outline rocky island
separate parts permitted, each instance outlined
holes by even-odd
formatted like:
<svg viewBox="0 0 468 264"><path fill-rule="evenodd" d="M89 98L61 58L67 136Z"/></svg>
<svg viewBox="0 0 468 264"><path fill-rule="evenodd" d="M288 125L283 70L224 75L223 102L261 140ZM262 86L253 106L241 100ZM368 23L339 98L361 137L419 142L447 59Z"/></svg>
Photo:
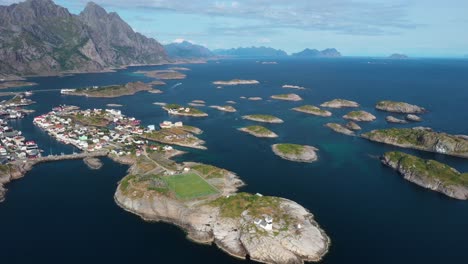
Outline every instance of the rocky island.
<svg viewBox="0 0 468 264"><path fill-rule="evenodd" d="M461 173L448 165L432 160L426 160L401 152L389 152L384 154L381 159L382 163L396 170L407 180L425 188L442 193L450 197L457 199L464 200L468 200L468 173Z"/></svg>
<svg viewBox="0 0 468 264"><path fill-rule="evenodd" d="M349 130L353 130L355 131L363 129L359 126L359 125L352 121L350 121L346 124L346 128L351 129Z"/></svg>
<svg viewBox="0 0 468 264"><path fill-rule="evenodd" d="M14 88L18 87L33 86L37 85L37 83L21 81L0 81L0 89Z"/></svg>
<svg viewBox="0 0 468 264"><path fill-rule="evenodd" d="M166 144L181 146L190 148L201 149L208 149L204 146L205 142L194 135L195 134L201 134L202 132L199 128L188 126L182 126L180 127L174 127L159 129L161 130L146 131L140 136L141 138L155 142Z"/></svg>
<svg viewBox="0 0 468 264"><path fill-rule="evenodd" d="M297 162L308 162L308 163L316 161L318 158L316 152L318 149L314 147L305 145L291 144L273 144L272 147L273 152L278 156L284 159Z"/></svg>
<svg viewBox="0 0 468 264"><path fill-rule="evenodd" d="M325 102L320 105L322 107L335 108L354 107L359 107L359 104L356 102L348 100L342 99L336 99L329 101Z"/></svg>
<svg viewBox="0 0 468 264"><path fill-rule="evenodd" d="M282 88L289 89L293 89L304 90L307 88L300 86L295 85L291 85L285 84L287 85L283 85Z"/></svg>
<svg viewBox="0 0 468 264"><path fill-rule="evenodd" d="M220 111L229 112L235 112L237 111L234 107L229 105L221 106L214 105L209 107L216 109Z"/></svg>
<svg viewBox="0 0 468 264"><path fill-rule="evenodd" d="M216 85L227 86L244 85L252 85L259 84L260 82L256 80L250 80L232 79L234 80L226 81L215 81L212 83Z"/></svg>
<svg viewBox="0 0 468 264"><path fill-rule="evenodd" d="M305 105L303 106L297 107L292 109L292 110L300 112L314 115L319 116L328 117L332 115L332 113L328 111L324 110L312 105Z"/></svg>
<svg viewBox="0 0 468 264"><path fill-rule="evenodd" d="M260 97L248 97L247 100L253 101L257 101L264 100Z"/></svg>
<svg viewBox="0 0 468 264"><path fill-rule="evenodd" d="M233 256L243 259L248 257L252 260L264 263L302 263L306 261L319 261L328 251L330 239L314 220L312 214L297 203L283 198L245 193L237 193L238 188L244 184L234 173L209 165L190 162L179 164L162 158L157 153L133 158L129 174L120 181L114 196L116 203L125 210L139 216L148 221L161 221L173 224L183 229L191 241L207 244L216 244L220 249Z"/></svg>
<svg viewBox="0 0 468 264"><path fill-rule="evenodd" d="M172 115L186 116L197 117L205 117L209 115L205 113L198 109L191 107L184 107L180 105L176 104L167 104L162 107L162 108Z"/></svg>
<svg viewBox="0 0 468 264"><path fill-rule="evenodd" d="M387 122L391 123L404 124L409 123L406 120L400 119L393 116L388 116L385 118Z"/></svg>
<svg viewBox="0 0 468 264"><path fill-rule="evenodd" d="M376 104L375 108L379 110L390 112L398 113L411 114L418 114L426 112L426 109L422 107L415 105L409 104L404 102L400 102L385 100L386 101L381 101Z"/></svg>
<svg viewBox="0 0 468 264"><path fill-rule="evenodd" d="M285 122L281 119L277 117L271 115L259 114L256 114L252 115L246 115L242 117L243 119L260 122L269 123L281 123Z"/></svg>
<svg viewBox="0 0 468 264"><path fill-rule="evenodd" d="M272 99L282 100L291 101L301 101L302 99L299 95L291 93L290 94L286 94L274 95L271 96Z"/></svg>
<svg viewBox="0 0 468 264"><path fill-rule="evenodd" d="M365 111L361 110L359 111L352 111L342 117L345 119L356 121L364 121L368 122L373 121L377 118L375 116Z"/></svg>
<svg viewBox="0 0 468 264"><path fill-rule="evenodd" d="M325 126L329 128L338 133L344 134L346 135L353 136L355 135L354 131L351 130L340 124L336 123L327 123Z"/></svg>
<svg viewBox="0 0 468 264"><path fill-rule="evenodd" d="M142 82L133 82L123 85L98 86L89 87L74 89L62 89L61 92L62 94L78 96L82 96L100 98L112 98L135 94L136 93L142 91L150 91L154 89L151 86Z"/></svg>
<svg viewBox="0 0 468 264"><path fill-rule="evenodd" d="M388 144L404 148L408 148L421 150L460 157L468 158L468 139L462 136L458 136L434 131L428 128L416 127L418 128L395 128L375 130L362 134L362 137L372 141Z"/></svg>
<svg viewBox="0 0 468 264"><path fill-rule="evenodd" d="M153 71L140 71L134 72L138 74L143 74L147 77L153 78L161 80L176 80L185 79L187 75L174 70L155 70Z"/></svg>
<svg viewBox="0 0 468 264"><path fill-rule="evenodd" d="M405 116L405 119L412 122L421 122L422 120L422 118L416 115L412 114L409 114Z"/></svg>
<svg viewBox="0 0 468 264"><path fill-rule="evenodd" d="M257 137L268 138L274 138L278 137L278 135L272 131L262 126L254 125L256 126L251 126L240 128L237 130L244 132L245 132Z"/></svg>

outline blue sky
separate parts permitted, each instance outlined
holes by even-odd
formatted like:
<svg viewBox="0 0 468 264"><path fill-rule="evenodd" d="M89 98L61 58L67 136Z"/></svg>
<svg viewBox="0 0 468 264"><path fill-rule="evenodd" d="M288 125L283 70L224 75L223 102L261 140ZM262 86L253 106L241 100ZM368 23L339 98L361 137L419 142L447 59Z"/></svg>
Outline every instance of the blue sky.
<svg viewBox="0 0 468 264"><path fill-rule="evenodd" d="M462 0L332 0L155 0L94 0L109 11L115 11L137 31L165 43L171 42L177 39L183 39L207 46L212 49L245 46L270 46L283 49L289 53L296 52L305 48L315 48L320 49L335 47L345 55L354 56L386 56L392 53L403 53L416 57L432 56L441 57L462 56L468 54L468 0ZM55 0L56 3L66 7L73 13L78 13L85 7L87 0ZM16 0L0 0L4 4Z"/></svg>

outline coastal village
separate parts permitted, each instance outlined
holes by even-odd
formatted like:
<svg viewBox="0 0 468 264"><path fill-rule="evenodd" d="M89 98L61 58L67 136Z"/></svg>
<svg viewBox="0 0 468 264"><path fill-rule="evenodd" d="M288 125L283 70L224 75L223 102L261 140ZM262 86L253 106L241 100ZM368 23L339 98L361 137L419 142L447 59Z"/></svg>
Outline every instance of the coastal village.
<svg viewBox="0 0 468 264"><path fill-rule="evenodd" d="M13 97L12 99L0 102L0 164L4 165L11 162L21 162L30 159L34 159L41 156L41 151L38 147L35 141L26 139L22 134L22 132L14 129L9 123L13 120L24 118L28 114L32 113L33 111L25 109L22 107L36 103L26 97L31 95L31 92L26 92Z"/></svg>

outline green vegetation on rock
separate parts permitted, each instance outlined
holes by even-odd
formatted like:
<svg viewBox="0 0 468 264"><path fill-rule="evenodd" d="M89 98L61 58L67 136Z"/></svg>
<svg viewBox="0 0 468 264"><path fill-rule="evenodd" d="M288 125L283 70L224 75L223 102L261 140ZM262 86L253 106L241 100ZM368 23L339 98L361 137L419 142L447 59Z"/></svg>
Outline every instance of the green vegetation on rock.
<svg viewBox="0 0 468 264"><path fill-rule="evenodd" d="M296 144L292 144L286 143L284 144L277 144L277 148L280 153L287 155L299 155L303 153L304 151L304 146Z"/></svg>
<svg viewBox="0 0 468 264"><path fill-rule="evenodd" d="M281 210L279 208L280 202L279 198L275 197L265 196L260 196L247 193L237 193L239 194L232 195L228 197L220 197L210 202L210 206L215 206L220 208L220 213L222 217L235 218L239 218L244 210L249 210L250 215L256 217L260 217L265 214L272 216Z"/></svg>
<svg viewBox="0 0 468 264"><path fill-rule="evenodd" d="M182 174L163 177L168 186L175 194L177 198L185 200L199 198L205 196L216 194L218 193L218 190L208 183L196 173L185 173L187 174Z"/></svg>

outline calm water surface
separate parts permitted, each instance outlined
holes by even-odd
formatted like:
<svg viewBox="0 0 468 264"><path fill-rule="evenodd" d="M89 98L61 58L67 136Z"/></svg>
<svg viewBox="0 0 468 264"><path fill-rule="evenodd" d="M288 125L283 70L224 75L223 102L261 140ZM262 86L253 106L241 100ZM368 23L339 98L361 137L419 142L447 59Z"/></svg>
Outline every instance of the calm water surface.
<svg viewBox="0 0 468 264"><path fill-rule="evenodd" d="M468 134L468 60L410 60L400 61L361 59L325 60L280 60L278 65L262 65L253 60L230 60L197 65L183 65L191 68L185 81L172 81L160 88L165 94L141 93L114 99L86 98L59 95L58 89L95 85L121 84L131 81L150 81L146 77L132 73L138 70L160 69L167 67L135 67L113 73L83 74L74 76L29 78L40 84L32 89L57 89L57 91L35 93L31 98L39 103L32 106L37 113L12 124L29 138L35 139L46 153L71 153L73 148L58 143L32 124L32 118L60 104L72 104L87 108L102 108L109 103L123 104L122 113L142 119L144 125L156 124L164 120L179 120L204 130L202 137L207 143L208 151L193 150L176 160L209 163L236 172L247 184L243 191L289 198L308 208L332 239L332 247L322 263L468 263L468 203L451 199L416 186L404 180L395 172L381 165L377 157L385 152L396 148L334 133L323 126L326 122L344 122L340 117L350 110L334 110L331 118L316 117L294 112L289 109L304 104L317 104L336 98L355 100L366 110L379 117L375 122L362 124L363 131L391 126L384 121L386 113L377 111L373 107L378 100L388 99L405 101L426 107L429 111L420 125L455 134ZM213 246L198 245L186 240L183 231L169 224L145 222L115 205L113 195L118 182L126 173L127 167L105 159L103 168L98 171L89 170L81 160L38 165L24 178L8 185L7 201L0 204L1 255L2 263L133 263L140 261L164 263L247 263L229 257ZM162 102L186 104L195 99L205 100L208 105L220 105L229 100L235 100L238 113L225 113L209 108L203 108L210 116L202 119L170 117L152 102ZM319 161L312 164L295 163L280 159L271 152L270 145L279 142L309 144L319 148ZM259 139L240 132L235 128L254 123L241 119L242 114L271 113L285 120L284 124L266 125L280 136L276 139ZM468 171L468 160L424 152L404 150L410 153L444 162L461 171ZM210 82L235 78L258 79L261 85L217 88ZM304 102L288 102L269 100L269 95L293 92L304 98ZM305 86L308 90L286 90L280 87L285 84ZM240 96L261 96L263 101L244 101Z"/></svg>

